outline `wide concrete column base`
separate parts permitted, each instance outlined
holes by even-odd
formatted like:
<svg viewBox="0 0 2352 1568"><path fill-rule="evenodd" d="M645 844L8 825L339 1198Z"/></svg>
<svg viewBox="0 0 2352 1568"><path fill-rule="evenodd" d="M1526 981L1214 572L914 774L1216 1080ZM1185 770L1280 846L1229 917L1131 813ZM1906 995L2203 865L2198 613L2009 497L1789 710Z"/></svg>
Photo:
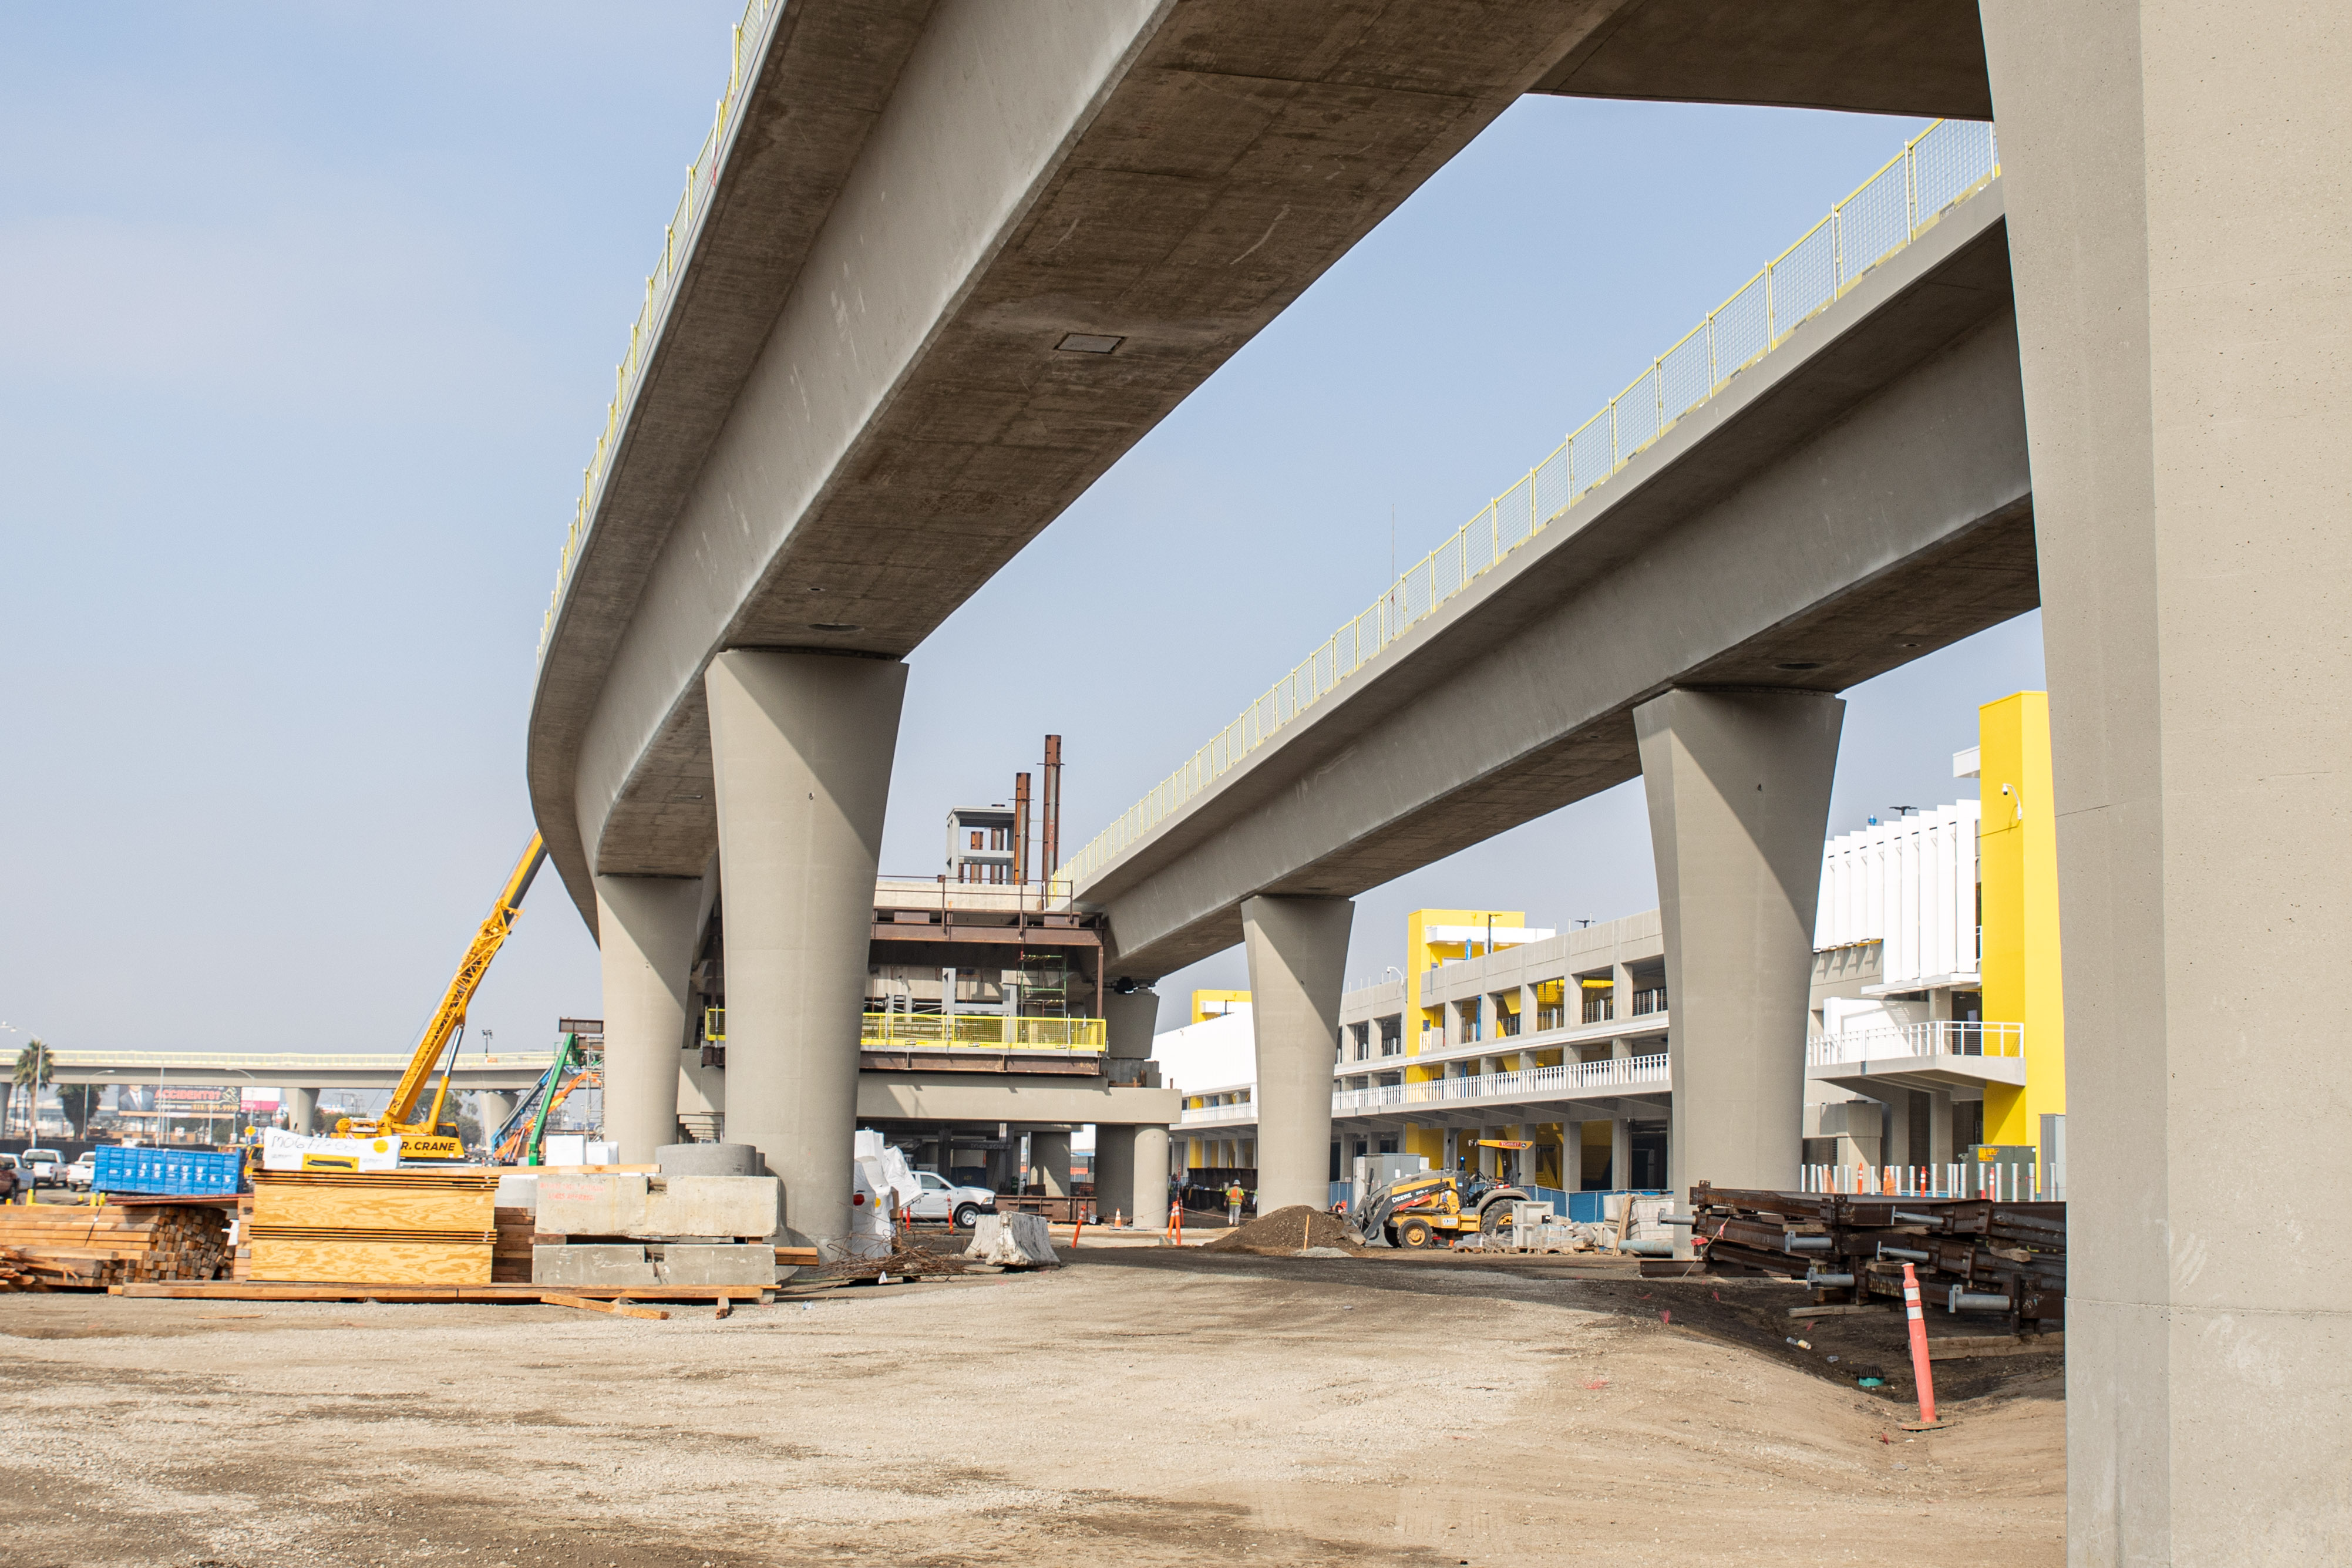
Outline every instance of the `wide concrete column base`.
<svg viewBox="0 0 2352 1568"><path fill-rule="evenodd" d="M1783 1189L1795 1186L1801 1153L1805 1044L1822 851L1844 704L1826 692L1673 690L1638 707L1634 715L1650 819L1664 936L1673 1098L1668 1185L1679 1194L1698 1179L1730 1187Z"/></svg>
<svg viewBox="0 0 2352 1568"><path fill-rule="evenodd" d="M1068 1131L1042 1130L1033 1131L1030 1136L1031 1179L1048 1197L1068 1197L1072 1191L1072 1135Z"/></svg>
<svg viewBox="0 0 2352 1568"><path fill-rule="evenodd" d="M604 1063L605 1135L615 1142L620 1163L650 1163L656 1149L677 1142L679 1054L686 1042L690 996L689 981L702 891L701 879L601 876L595 878L604 1031Z"/></svg>
<svg viewBox="0 0 2352 1568"><path fill-rule="evenodd" d="M1134 1145L1129 1215L1132 1222L1140 1227L1157 1229L1164 1224L1170 1201L1169 1193L1172 1174L1169 1128L1146 1124L1133 1127Z"/></svg>
<svg viewBox="0 0 2352 1568"><path fill-rule="evenodd" d="M1132 1223L1137 1216L1133 1205L1136 1168L1137 1129L1133 1126L1097 1125L1091 1182L1097 1223L1108 1226L1118 1215Z"/></svg>
<svg viewBox="0 0 2352 1568"><path fill-rule="evenodd" d="M907 669L895 660L738 649L718 655L706 672L718 811L728 987L727 1138L756 1146L784 1188L784 1230L829 1259L847 1255L860 1021L865 994L875 878Z"/></svg>
<svg viewBox="0 0 2352 1568"><path fill-rule="evenodd" d="M1260 896L1245 900L1241 907L1251 988L1256 1064L1258 1210L1262 1214L1300 1203L1319 1210L1328 1205L1331 1103L1339 1003L1352 915L1350 900Z"/></svg>

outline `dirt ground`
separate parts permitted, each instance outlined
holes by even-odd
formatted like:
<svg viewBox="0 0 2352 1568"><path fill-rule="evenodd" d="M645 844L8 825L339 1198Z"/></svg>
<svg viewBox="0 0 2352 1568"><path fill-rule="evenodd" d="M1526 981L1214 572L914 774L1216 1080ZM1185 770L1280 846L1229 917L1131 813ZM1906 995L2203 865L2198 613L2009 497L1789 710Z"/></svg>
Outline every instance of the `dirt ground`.
<svg viewBox="0 0 2352 1568"><path fill-rule="evenodd" d="M1898 1430L1908 1379L1861 1392L1847 1369L1900 1361L1899 1319L1785 1320L1802 1289L1759 1281L1596 1281L1528 1263L1450 1258L1304 1259L1091 1247L1053 1273L842 1290L716 1319L699 1307L656 1323L534 1306L340 1305L0 1295L0 1564L26 1568L436 1563L477 1568L720 1568L858 1562L911 1565L1264 1563L1440 1565L1799 1563L2057 1564L2063 1553L2063 1405L2055 1354L1937 1364L1951 1429L1913 1437Z"/></svg>

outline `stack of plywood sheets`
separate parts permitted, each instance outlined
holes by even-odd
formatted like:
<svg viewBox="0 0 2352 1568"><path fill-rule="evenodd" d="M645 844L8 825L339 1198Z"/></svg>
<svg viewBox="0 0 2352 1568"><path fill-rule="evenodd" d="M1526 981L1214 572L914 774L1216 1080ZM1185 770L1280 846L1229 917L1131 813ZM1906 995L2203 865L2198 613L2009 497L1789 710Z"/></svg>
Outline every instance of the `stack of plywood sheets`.
<svg viewBox="0 0 2352 1568"><path fill-rule="evenodd" d="M226 1218L218 1200L75 1205L46 1205L0 1207L0 1246L11 1256L3 1289L100 1289L127 1282L211 1280L226 1255Z"/></svg>
<svg viewBox="0 0 2352 1568"><path fill-rule="evenodd" d="M249 1244L249 1278L256 1281L465 1285L491 1283L496 1237L496 1172L394 1172L352 1173L257 1173Z"/></svg>

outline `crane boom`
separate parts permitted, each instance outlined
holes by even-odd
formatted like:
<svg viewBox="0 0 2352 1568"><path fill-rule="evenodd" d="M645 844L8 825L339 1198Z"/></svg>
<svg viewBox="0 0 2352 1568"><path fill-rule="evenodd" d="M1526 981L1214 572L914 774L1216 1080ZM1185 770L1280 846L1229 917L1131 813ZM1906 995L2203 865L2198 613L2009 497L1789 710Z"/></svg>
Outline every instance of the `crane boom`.
<svg viewBox="0 0 2352 1568"><path fill-rule="evenodd" d="M520 914L524 896L547 856L542 837L535 832L471 942L382 1115L370 1121L349 1120L345 1130L364 1135L400 1134L405 1153L457 1154L461 1149L425 1146L439 1142L438 1114L449 1083L446 1070L430 1113L420 1121L415 1112L436 1066L464 1023L473 997Z"/></svg>

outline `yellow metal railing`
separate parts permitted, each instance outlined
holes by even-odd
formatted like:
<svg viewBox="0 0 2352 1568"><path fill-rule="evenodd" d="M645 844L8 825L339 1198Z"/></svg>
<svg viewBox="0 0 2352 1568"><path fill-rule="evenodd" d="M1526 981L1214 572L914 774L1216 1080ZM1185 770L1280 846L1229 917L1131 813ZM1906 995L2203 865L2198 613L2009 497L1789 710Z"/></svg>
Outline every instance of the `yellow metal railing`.
<svg viewBox="0 0 2352 1568"><path fill-rule="evenodd" d="M1106 1021L1099 1018L1005 1017L994 1015L959 1015L950 1016L867 1012L864 1016L860 1040L863 1049L881 1049L908 1047L1044 1049L1102 1052L1107 1047Z"/></svg>
<svg viewBox="0 0 2352 1568"><path fill-rule="evenodd" d="M1906 143L1894 158L1672 346L1538 464L1391 585L1383 596L1336 633L1068 861L1063 869L1079 882L1089 879L1488 568L1567 513L1571 507L1847 289L1863 273L1903 247L1999 174L1997 144L1990 123L1939 120Z"/></svg>
<svg viewBox="0 0 2352 1568"><path fill-rule="evenodd" d="M630 331L628 348L616 371L615 391L592 458L560 558L559 574L543 623L538 655L544 657L557 611L593 513L595 500L619 433L623 412L637 384L688 251L692 232L712 191L728 130L745 81L746 60L755 58L767 24L784 4L784 0L748 0L741 17L733 28L729 78L710 131L688 170L685 188L667 226L660 261L646 280L644 302Z"/></svg>
<svg viewBox="0 0 2352 1568"><path fill-rule="evenodd" d="M868 1012L862 1015L861 1049L916 1047L988 1049L1054 1049L1098 1052L1107 1049L1107 1023L1101 1018L1005 1017L996 1015L959 1015L952 1016ZM724 1008L706 1008L702 1037L713 1044L724 1044L726 1038Z"/></svg>

